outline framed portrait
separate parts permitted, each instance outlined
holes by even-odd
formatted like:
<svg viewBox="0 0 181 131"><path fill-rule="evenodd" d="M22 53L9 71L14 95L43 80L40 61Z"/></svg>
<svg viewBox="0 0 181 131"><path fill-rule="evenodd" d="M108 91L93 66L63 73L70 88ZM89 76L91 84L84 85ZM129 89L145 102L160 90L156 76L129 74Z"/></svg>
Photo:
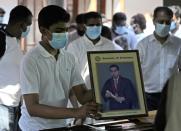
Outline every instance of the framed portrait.
<svg viewBox="0 0 181 131"><path fill-rule="evenodd" d="M139 55L137 50L133 50L129 51L90 51L87 53L89 68L90 73L91 85L94 91L94 95L96 102L101 105L100 115L101 113L101 119L118 118L116 117L126 118L130 117L147 116L147 109L145 101L145 97L140 63L139 59Z"/></svg>

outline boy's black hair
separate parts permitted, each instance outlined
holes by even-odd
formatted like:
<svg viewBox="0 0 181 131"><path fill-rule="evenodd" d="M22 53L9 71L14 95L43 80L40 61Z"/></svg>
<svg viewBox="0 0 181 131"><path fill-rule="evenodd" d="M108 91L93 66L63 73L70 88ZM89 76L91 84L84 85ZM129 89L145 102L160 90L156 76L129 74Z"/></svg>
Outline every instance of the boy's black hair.
<svg viewBox="0 0 181 131"><path fill-rule="evenodd" d="M32 16L32 14L30 10L26 7L22 5L19 5L17 6L11 10L9 19L9 23L13 23L21 21L26 21L29 16Z"/></svg>
<svg viewBox="0 0 181 131"><path fill-rule="evenodd" d="M89 12L84 15L85 25L89 19L94 18L98 18L102 19L102 17L100 13L96 12Z"/></svg>
<svg viewBox="0 0 181 131"><path fill-rule="evenodd" d="M173 16L173 14L172 10L167 7L163 6L162 6L160 7L155 8L153 16L153 18L154 20L157 16L158 12L165 12L170 18L171 20Z"/></svg>
<svg viewBox="0 0 181 131"><path fill-rule="evenodd" d="M67 11L62 8L62 7L54 5L50 5L45 7L40 11L40 12L38 16L38 22L39 28L42 27L49 29L50 26L57 23L61 21L62 22L68 22L70 18L69 12L68 14Z"/></svg>

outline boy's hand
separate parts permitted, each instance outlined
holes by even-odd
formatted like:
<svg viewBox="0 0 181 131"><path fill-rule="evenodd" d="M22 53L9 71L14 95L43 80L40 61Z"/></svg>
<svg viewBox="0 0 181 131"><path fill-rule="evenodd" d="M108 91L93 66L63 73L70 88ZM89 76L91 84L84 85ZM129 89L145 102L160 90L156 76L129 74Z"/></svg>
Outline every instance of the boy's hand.
<svg viewBox="0 0 181 131"><path fill-rule="evenodd" d="M98 111L98 104L97 104L94 102L91 102L87 103L79 108L77 108L77 111L75 115L76 115L76 118L80 118L91 117L96 116L96 115Z"/></svg>

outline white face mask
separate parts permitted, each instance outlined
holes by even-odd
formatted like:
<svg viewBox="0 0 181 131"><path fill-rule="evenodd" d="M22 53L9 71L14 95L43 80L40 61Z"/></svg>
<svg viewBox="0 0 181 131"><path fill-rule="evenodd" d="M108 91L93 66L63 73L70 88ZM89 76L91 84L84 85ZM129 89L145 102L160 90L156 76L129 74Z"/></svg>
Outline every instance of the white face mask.
<svg viewBox="0 0 181 131"><path fill-rule="evenodd" d="M50 41L50 45L55 49L57 49L64 48L67 43L68 39L68 33L66 32L62 33L52 33L52 40Z"/></svg>
<svg viewBox="0 0 181 131"><path fill-rule="evenodd" d="M127 33L128 29L126 26L116 26L115 32L120 35L124 35L123 34Z"/></svg>
<svg viewBox="0 0 181 131"><path fill-rule="evenodd" d="M85 32L88 37L93 40L95 40L97 38L101 35L102 27L103 26L86 26L86 32Z"/></svg>
<svg viewBox="0 0 181 131"><path fill-rule="evenodd" d="M166 37L169 33L170 29L170 25L162 24L156 23L155 28L155 32L158 36L162 37Z"/></svg>
<svg viewBox="0 0 181 131"><path fill-rule="evenodd" d="M3 23L3 18L4 17L0 16L0 23Z"/></svg>

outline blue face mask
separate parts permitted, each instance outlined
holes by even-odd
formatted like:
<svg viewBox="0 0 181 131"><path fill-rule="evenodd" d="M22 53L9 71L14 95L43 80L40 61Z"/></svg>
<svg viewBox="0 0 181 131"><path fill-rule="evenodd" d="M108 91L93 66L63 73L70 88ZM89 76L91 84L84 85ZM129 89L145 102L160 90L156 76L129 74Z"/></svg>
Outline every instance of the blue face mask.
<svg viewBox="0 0 181 131"><path fill-rule="evenodd" d="M172 31L176 29L176 22L174 21L171 22L170 31Z"/></svg>
<svg viewBox="0 0 181 131"><path fill-rule="evenodd" d="M126 26L116 26L115 32L120 35L127 33L128 29Z"/></svg>
<svg viewBox="0 0 181 131"><path fill-rule="evenodd" d="M64 48L68 40L68 36L67 32L65 33L52 33L52 40L50 41L50 45L55 49L57 49Z"/></svg>
<svg viewBox="0 0 181 131"><path fill-rule="evenodd" d="M100 36L101 35L102 27L103 26L86 26L86 34L90 39L94 40Z"/></svg>
<svg viewBox="0 0 181 131"><path fill-rule="evenodd" d="M155 27L155 31L158 36L162 37L166 37L169 33L170 29L170 25L162 24L156 23Z"/></svg>
<svg viewBox="0 0 181 131"><path fill-rule="evenodd" d="M0 23L3 23L3 18L4 17L0 16Z"/></svg>
<svg viewBox="0 0 181 131"><path fill-rule="evenodd" d="M30 30L30 26L27 26L27 28L25 32L22 32L21 37L25 37L24 38L28 35Z"/></svg>

